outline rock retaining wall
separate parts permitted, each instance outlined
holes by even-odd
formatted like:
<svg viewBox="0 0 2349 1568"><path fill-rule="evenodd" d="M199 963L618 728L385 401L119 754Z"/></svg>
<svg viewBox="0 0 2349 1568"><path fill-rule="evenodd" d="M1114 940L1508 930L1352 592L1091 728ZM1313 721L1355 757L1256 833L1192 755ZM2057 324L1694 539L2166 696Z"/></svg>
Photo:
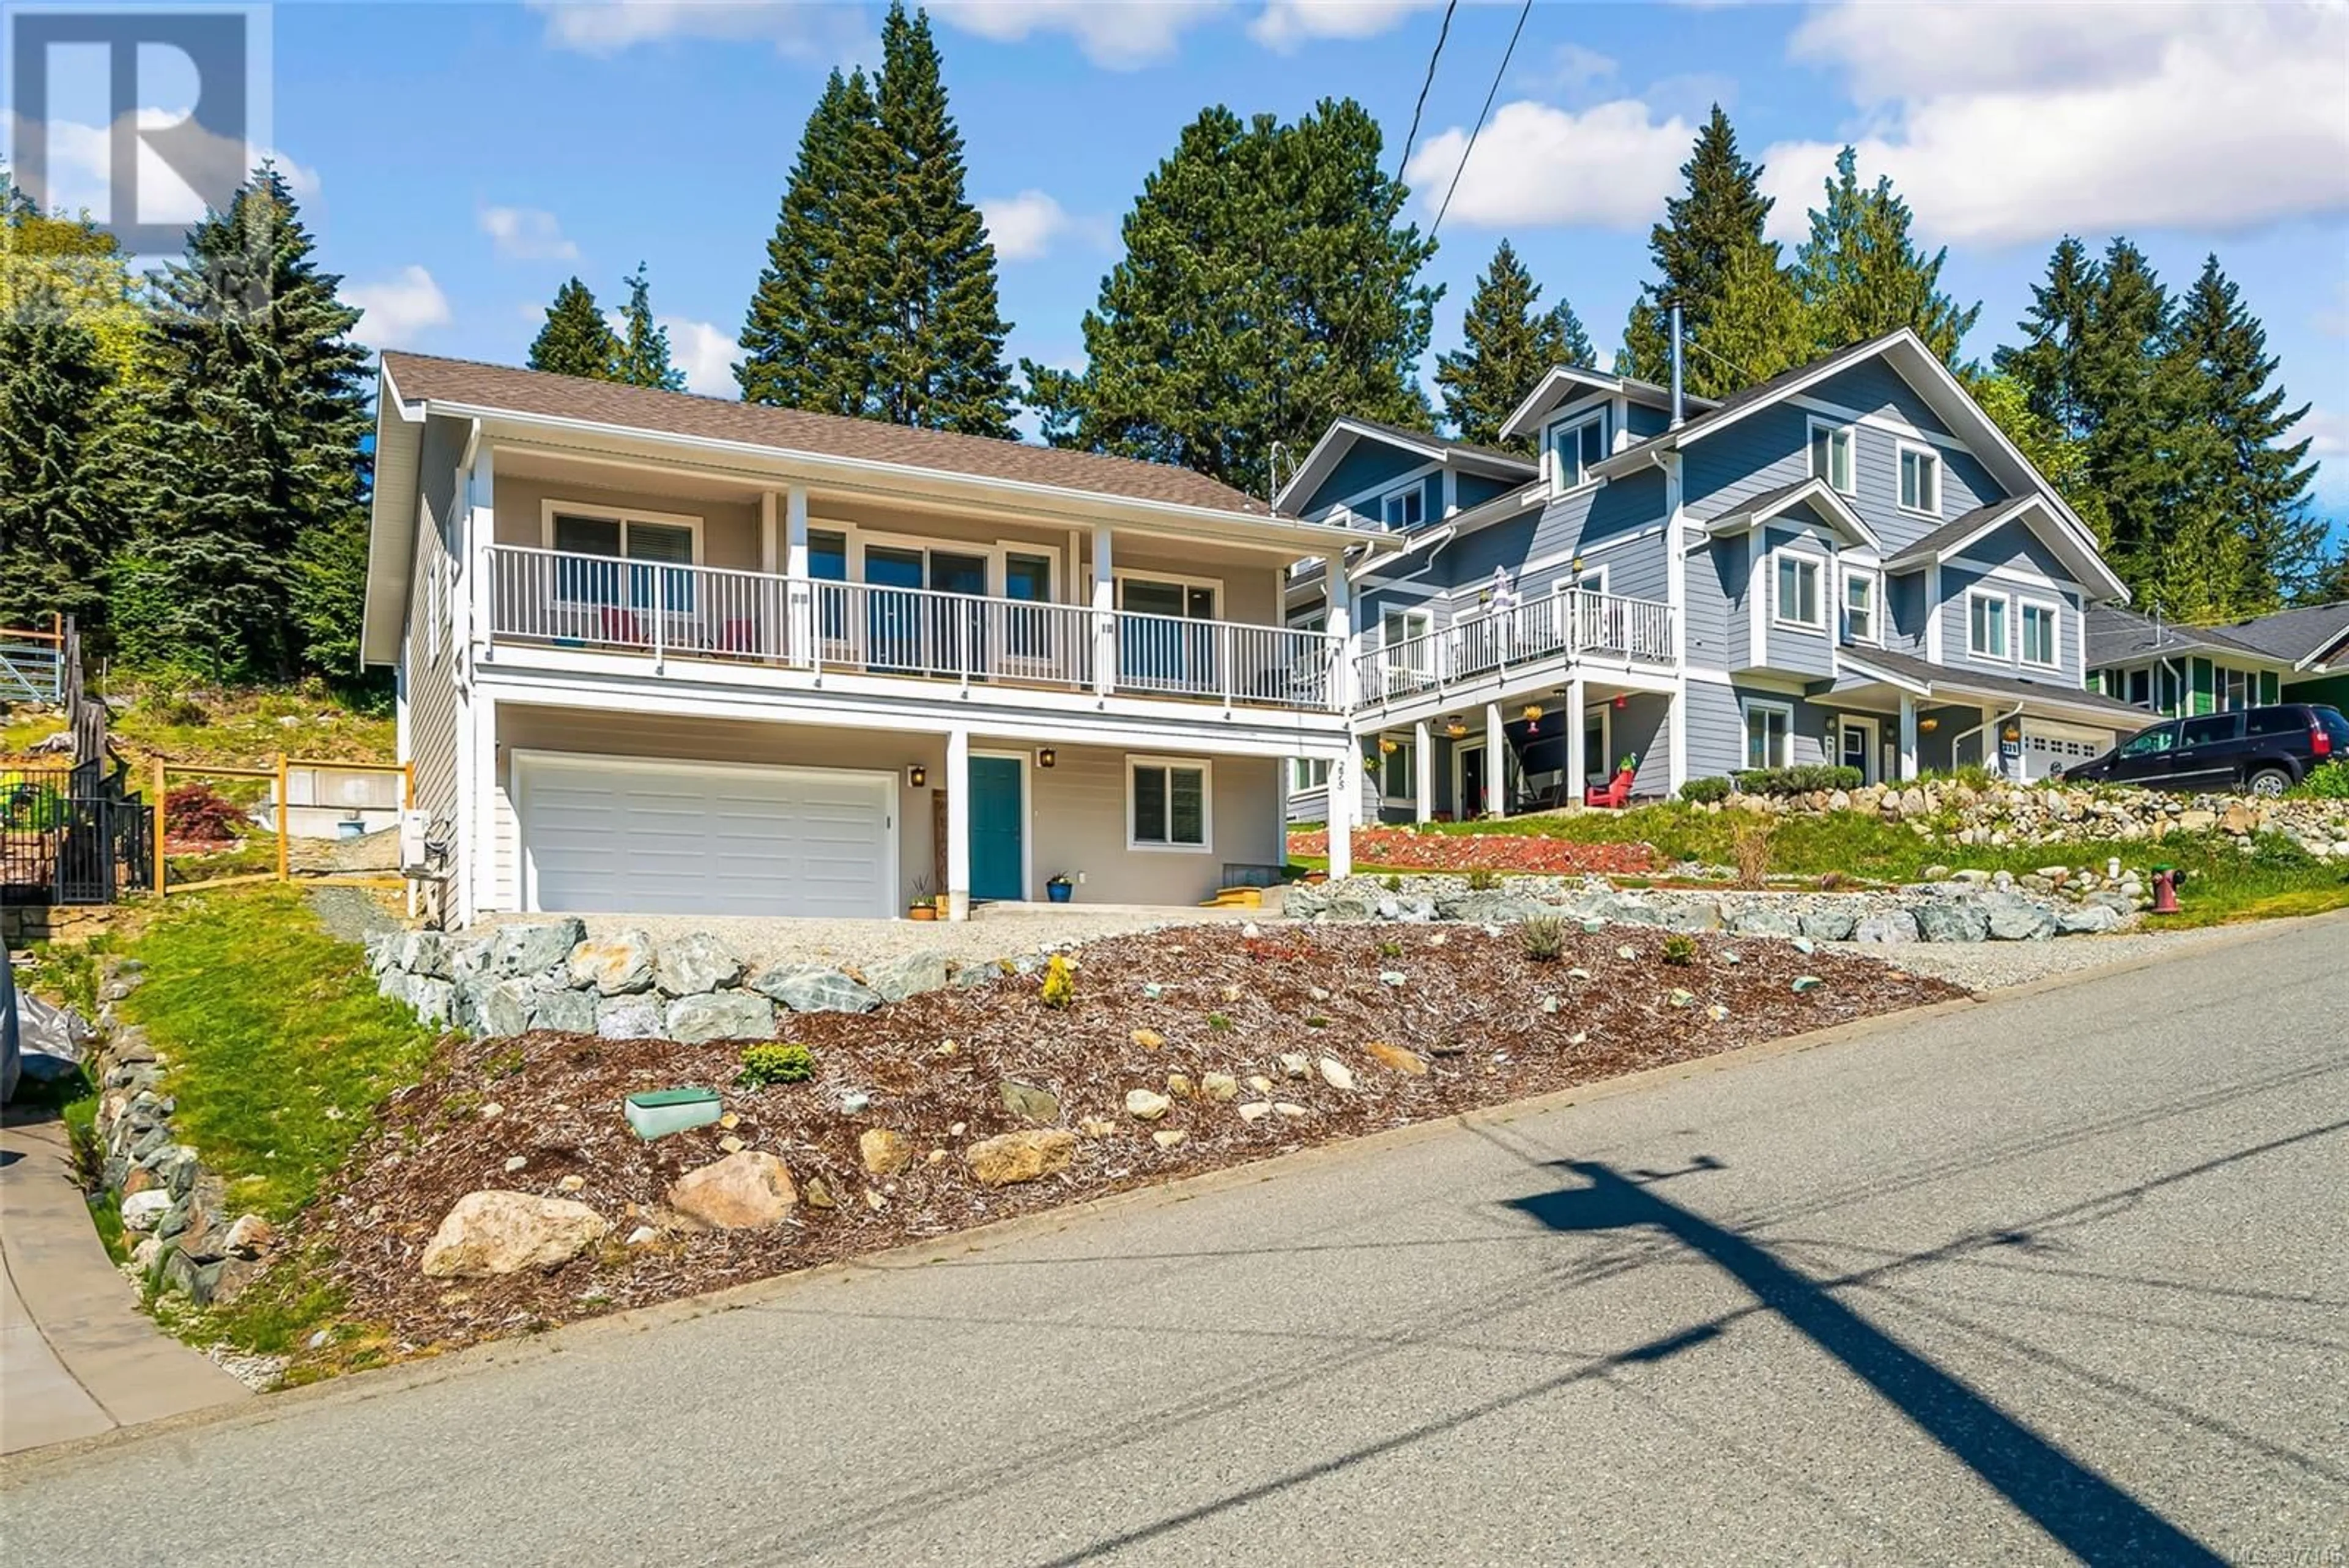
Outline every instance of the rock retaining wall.
<svg viewBox="0 0 2349 1568"><path fill-rule="evenodd" d="M1747 810L1771 815L1856 809L1913 824L1920 832L1949 833L1958 843L1998 846L2081 841L2127 843L2158 839L2173 832L2221 833L2247 844L2258 834L2282 834L2318 858L2349 860L2349 802L2300 798L2268 799L2233 794L2189 795L2132 788L1930 782L1779 797L1741 794L1705 808L1712 811Z"/></svg>

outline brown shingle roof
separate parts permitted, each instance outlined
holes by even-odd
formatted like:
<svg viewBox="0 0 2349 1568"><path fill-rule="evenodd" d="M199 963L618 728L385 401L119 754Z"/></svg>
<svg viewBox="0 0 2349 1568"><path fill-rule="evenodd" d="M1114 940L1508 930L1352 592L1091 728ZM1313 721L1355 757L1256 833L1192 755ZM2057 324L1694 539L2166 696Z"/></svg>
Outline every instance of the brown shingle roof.
<svg viewBox="0 0 2349 1568"><path fill-rule="evenodd" d="M383 367L404 401L440 401L523 414L568 419L648 432L735 441L782 450L1051 487L1080 493L1270 517L1268 504L1206 475L1172 465L667 391L468 361L393 351L382 355Z"/></svg>

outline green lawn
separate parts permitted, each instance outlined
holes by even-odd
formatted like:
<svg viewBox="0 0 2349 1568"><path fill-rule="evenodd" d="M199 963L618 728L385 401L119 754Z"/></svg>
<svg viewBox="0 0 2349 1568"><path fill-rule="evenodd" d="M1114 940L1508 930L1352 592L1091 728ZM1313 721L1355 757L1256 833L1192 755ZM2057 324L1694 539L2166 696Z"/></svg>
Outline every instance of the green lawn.
<svg viewBox="0 0 2349 1568"><path fill-rule="evenodd" d="M109 725L112 738L120 750L140 766L157 754L172 763L247 766L266 765L281 752L305 758L385 762L396 760L396 727L388 700L355 705L316 681L290 686L219 689L191 687L163 678L117 675L109 683L108 695L125 701ZM16 755L65 727L61 715L45 714L14 720L0 727L0 755Z"/></svg>

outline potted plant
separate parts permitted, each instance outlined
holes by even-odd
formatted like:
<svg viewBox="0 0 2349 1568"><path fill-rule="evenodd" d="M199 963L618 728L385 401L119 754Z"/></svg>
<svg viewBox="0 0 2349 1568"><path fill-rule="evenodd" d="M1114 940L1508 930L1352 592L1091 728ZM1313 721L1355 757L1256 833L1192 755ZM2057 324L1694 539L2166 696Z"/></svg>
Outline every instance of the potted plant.
<svg viewBox="0 0 2349 1568"><path fill-rule="evenodd" d="M1067 873L1055 873L1046 883L1048 900L1058 905L1072 902L1074 881Z"/></svg>
<svg viewBox="0 0 2349 1568"><path fill-rule="evenodd" d="M932 896L932 881L926 876L917 876L914 882L914 894L908 907L908 918L917 921L934 921L937 917L936 902Z"/></svg>

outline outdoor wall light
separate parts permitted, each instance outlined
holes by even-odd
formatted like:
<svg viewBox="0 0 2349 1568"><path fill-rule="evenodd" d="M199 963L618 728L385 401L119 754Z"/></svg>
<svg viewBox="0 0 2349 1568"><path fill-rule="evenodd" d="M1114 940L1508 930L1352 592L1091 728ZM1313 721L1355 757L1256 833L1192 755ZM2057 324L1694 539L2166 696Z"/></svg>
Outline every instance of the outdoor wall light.
<svg viewBox="0 0 2349 1568"><path fill-rule="evenodd" d="M1379 742L1379 748L1381 753L1392 754L1397 750L1397 742L1390 737L1381 737Z"/></svg>
<svg viewBox="0 0 2349 1568"><path fill-rule="evenodd" d="M2023 737L2019 726L2011 725L2006 727L2002 732L2002 739L2007 742L2018 742Z"/></svg>
<svg viewBox="0 0 2349 1568"><path fill-rule="evenodd" d="M907 780L910 787L918 789L926 786L926 768L924 764L916 763L909 766L907 770Z"/></svg>
<svg viewBox="0 0 2349 1568"><path fill-rule="evenodd" d="M1057 756L1055 748L1050 747L1039 748L1036 753L1036 761L1039 767L1047 770L1051 769L1056 765Z"/></svg>
<svg viewBox="0 0 2349 1568"><path fill-rule="evenodd" d="M1455 717L1446 721L1445 727L1448 737L1457 740L1464 737L1468 733L1468 728L1464 722Z"/></svg>

